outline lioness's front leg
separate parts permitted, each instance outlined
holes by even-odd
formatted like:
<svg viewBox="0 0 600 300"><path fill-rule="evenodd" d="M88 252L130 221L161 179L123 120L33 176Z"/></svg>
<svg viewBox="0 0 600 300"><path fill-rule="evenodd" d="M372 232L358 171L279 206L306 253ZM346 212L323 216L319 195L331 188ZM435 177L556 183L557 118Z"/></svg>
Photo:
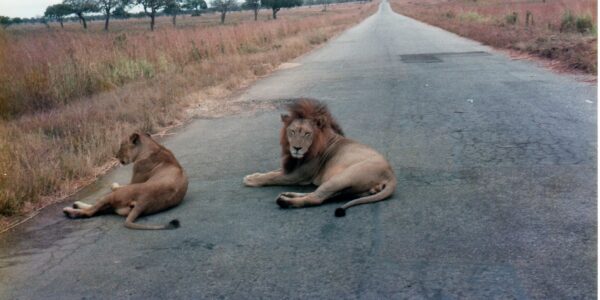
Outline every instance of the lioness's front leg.
<svg viewBox="0 0 600 300"><path fill-rule="evenodd" d="M282 170L278 170L265 173L256 173L245 176L242 182L247 186L255 187L269 185L286 185L301 184L301 178L293 173L289 174L285 174Z"/></svg>

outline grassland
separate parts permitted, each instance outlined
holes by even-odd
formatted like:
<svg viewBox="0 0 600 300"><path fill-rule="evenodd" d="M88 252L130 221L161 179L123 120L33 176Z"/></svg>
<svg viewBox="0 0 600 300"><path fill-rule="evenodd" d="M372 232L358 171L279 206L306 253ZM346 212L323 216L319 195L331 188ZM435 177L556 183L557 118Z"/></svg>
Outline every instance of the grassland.
<svg viewBox="0 0 600 300"><path fill-rule="evenodd" d="M514 50L557 62L562 70L578 71L592 74L597 74L597 2L593 0L515 0L511 1L491 0L391 0L392 8L397 12L495 47Z"/></svg>
<svg viewBox="0 0 600 300"><path fill-rule="evenodd" d="M112 157L121 138L134 130L156 132L179 124L189 118L185 108L196 106L206 100L222 97L262 75L267 74L280 64L306 52L374 12L378 3L333 5L324 13L320 7L305 7L282 11L276 20L268 20L269 11L262 11L258 22L254 22L252 12L230 13L225 25L219 25L218 15L179 18L177 28L173 28L169 17L158 18L157 30L149 32L147 20L112 21L110 33L102 32L102 22L92 22L87 32L76 23L66 24L64 30L54 24L49 29L42 26L17 26L0 32L0 157L0 215L5 217L23 214L74 192L114 165Z"/></svg>

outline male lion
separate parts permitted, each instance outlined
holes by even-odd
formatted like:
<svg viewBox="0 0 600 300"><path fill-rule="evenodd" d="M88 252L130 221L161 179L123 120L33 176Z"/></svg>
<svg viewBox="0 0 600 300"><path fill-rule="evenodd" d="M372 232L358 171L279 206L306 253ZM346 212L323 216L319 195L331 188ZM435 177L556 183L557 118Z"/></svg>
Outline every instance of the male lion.
<svg viewBox="0 0 600 300"><path fill-rule="evenodd" d="M145 225L133 223L139 216L159 212L177 205L182 201L187 191L188 179L183 169L170 151L156 142L147 134L133 133L130 137L123 139L116 157L123 165L134 163L132 179L130 185L120 186L116 183L111 185L112 192L93 205L88 204L78 201L74 203L72 207L66 207L62 210L69 218L84 217L91 217L99 212L113 209L116 214L126 216L125 227L133 229L173 229L179 227L179 221L175 219L164 225Z"/></svg>
<svg viewBox="0 0 600 300"><path fill-rule="evenodd" d="M345 210L352 206L384 200L393 194L397 184L395 176L387 160L372 148L344 137L342 130L330 113L326 105L316 100L310 99L299 99L287 107L290 115L284 114L280 117L284 124L280 136L280 143L282 147L282 169L277 170L266 173L257 173L245 176L243 181L245 185L254 187L269 185L307 185L311 183L319 187L313 193L299 193L289 192L281 193L277 199L277 203L281 208L294 207L301 207L309 205L318 205L335 196L346 194L356 195L360 198L351 201L336 209L335 216L340 217L345 215Z"/></svg>

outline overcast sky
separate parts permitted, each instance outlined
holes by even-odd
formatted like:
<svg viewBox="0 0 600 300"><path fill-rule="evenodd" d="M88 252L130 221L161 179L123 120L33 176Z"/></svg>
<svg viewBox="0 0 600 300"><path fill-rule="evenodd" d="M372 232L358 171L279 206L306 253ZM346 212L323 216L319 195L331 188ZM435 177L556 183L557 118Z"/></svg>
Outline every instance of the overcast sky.
<svg viewBox="0 0 600 300"><path fill-rule="evenodd" d="M0 14L1 16L28 18L43 15L47 6L54 4L61 3L63 0L0 0Z"/></svg>

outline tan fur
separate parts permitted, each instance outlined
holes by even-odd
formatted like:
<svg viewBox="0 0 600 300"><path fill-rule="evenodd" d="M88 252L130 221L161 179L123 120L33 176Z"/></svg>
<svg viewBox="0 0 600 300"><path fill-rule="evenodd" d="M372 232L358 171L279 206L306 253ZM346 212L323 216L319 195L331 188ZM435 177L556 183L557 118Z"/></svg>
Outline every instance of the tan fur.
<svg viewBox="0 0 600 300"><path fill-rule="evenodd" d="M387 198L394 193L397 183L396 178L388 161L374 149L344 137L341 129L329 112L324 104L312 99L299 99L289 107L290 115L282 115L282 120L284 124L281 134L282 158L282 169L277 170L266 173L256 173L245 176L243 181L245 185L253 187L271 185L302 185L313 184L319 186L315 192L305 194L288 192L280 194L277 199L277 203L282 207L301 207L311 205L318 205L331 198L343 194L352 194L362 197L351 201L336 210L336 216L345 216L345 209L355 205L379 201Z"/></svg>
<svg viewBox="0 0 600 300"><path fill-rule="evenodd" d="M123 186L113 183L111 187L112 192L93 205L88 204L78 201L74 203L72 207L64 207L63 212L70 218L85 217L91 217L100 212L113 210L117 215L126 216L125 226L132 229L167 229L178 228L179 222L173 219L169 224L161 225L145 225L133 223L140 215L156 213L178 205L183 199L187 191L188 179L183 169L170 151L156 142L148 134L134 133L128 138L124 139L117 154L117 158L123 164L134 163L132 180L130 184Z"/></svg>

